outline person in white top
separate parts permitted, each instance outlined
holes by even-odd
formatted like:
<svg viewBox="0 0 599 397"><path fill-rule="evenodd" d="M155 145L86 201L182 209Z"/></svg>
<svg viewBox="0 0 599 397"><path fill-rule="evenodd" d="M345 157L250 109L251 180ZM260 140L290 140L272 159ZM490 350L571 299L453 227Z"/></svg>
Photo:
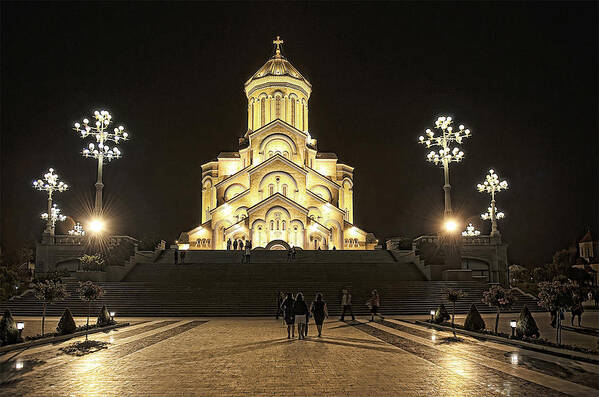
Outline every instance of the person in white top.
<svg viewBox="0 0 599 397"><path fill-rule="evenodd" d="M347 289L343 289L342 292L342 297L341 301L342 309L342 314L340 318L340 321L344 321L344 319L346 311L347 311L351 314L352 320L353 321L355 321L355 317L352 310L351 303L351 295Z"/></svg>

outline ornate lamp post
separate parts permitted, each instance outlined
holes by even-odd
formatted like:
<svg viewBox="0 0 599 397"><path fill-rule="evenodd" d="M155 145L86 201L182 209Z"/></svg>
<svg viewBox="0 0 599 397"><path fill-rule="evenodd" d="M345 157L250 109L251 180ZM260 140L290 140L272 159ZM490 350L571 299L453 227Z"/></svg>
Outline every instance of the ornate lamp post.
<svg viewBox="0 0 599 397"><path fill-rule="evenodd" d="M503 190L508 189L508 184L506 180L500 181L498 176L492 168L486 176L485 181L481 184L477 185L478 192L487 193L491 195L491 205L488 209L487 213L482 214L481 217L484 220L491 220L492 225L491 236L500 236L500 233L497 228L497 224L496 220L499 219L504 218L505 215L501 212L497 212L495 201L495 194Z"/></svg>
<svg viewBox="0 0 599 397"><path fill-rule="evenodd" d="M46 191L48 195L48 199L47 214L52 214L53 207L52 203L53 193L56 192L62 192L68 190L68 185L58 179L58 175L54 173L54 169L50 168L48 172L43 175L43 180L39 179L33 182L33 187L37 190L42 191ZM54 222L52 220L52 216L47 216L47 221L46 226L44 233L54 235Z"/></svg>
<svg viewBox="0 0 599 397"><path fill-rule="evenodd" d="M109 161L120 158L121 154L120 150L115 146L111 148L107 143L112 142L117 143L128 140L128 134L122 125L109 132L109 126L112 121L112 117L108 111L103 110L94 112L95 123L91 125L88 119L82 119L83 126L78 122L74 124L74 130L80 133L82 138L90 136L94 137L97 144L91 143L81 151L84 157L90 157L97 159L98 165L95 201L95 211L98 216L102 211L102 190L103 188L102 175L104 160Z"/></svg>
<svg viewBox="0 0 599 397"><path fill-rule="evenodd" d="M437 132L427 128L425 136L419 136L419 143L426 145L427 148L435 147L439 147L438 151L432 150L427 154L427 161L431 162L442 167L444 171L444 186L443 186L445 202L445 207L444 216L446 223L449 222L452 212L450 192L451 188L449 181L449 164L452 162L459 162L463 160L464 156L464 152L457 146L452 146L454 143L461 144L463 139L470 137L471 133L469 129L465 128L463 124L455 131L451 125L453 121L452 117L441 116L436 120L434 128ZM452 223L452 229L455 229L455 223Z"/></svg>
<svg viewBox="0 0 599 397"><path fill-rule="evenodd" d="M42 213L41 216L42 219L46 220L51 223L52 230L54 231L56 222L59 221L61 222L66 220L66 216L61 214L61 210L58 208L56 204L53 204L50 213Z"/></svg>

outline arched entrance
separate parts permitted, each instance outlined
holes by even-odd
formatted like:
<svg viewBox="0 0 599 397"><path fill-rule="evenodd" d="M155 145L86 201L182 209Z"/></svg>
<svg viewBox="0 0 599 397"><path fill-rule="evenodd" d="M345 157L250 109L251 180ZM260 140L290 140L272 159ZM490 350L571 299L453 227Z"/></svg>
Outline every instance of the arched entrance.
<svg viewBox="0 0 599 397"><path fill-rule="evenodd" d="M290 247L287 242L286 242L282 240L273 240L266 245L265 249L268 250L286 250L290 249Z"/></svg>

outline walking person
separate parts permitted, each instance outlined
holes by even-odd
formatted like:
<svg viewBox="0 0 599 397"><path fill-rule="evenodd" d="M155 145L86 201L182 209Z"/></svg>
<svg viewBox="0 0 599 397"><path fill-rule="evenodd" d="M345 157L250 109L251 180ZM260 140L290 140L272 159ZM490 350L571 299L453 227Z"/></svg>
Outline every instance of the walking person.
<svg viewBox="0 0 599 397"><path fill-rule="evenodd" d="M233 250L237 250L238 242L236 238L233 242Z"/></svg>
<svg viewBox="0 0 599 397"><path fill-rule="evenodd" d="M298 331L298 339L305 339L306 334L306 330L307 316L309 312L308 308L304 300L302 292L298 292L294 305L295 321L297 325Z"/></svg>
<svg viewBox="0 0 599 397"><path fill-rule="evenodd" d="M571 318L571 325L574 326L574 321L575 317L578 317L578 325L580 328L581 324L581 318L582 314L584 311L581 298L575 295L574 298L575 302L571 310L572 317Z"/></svg>
<svg viewBox="0 0 599 397"><path fill-rule="evenodd" d="M226 248L227 250L231 250L232 242L230 238L227 241Z"/></svg>
<svg viewBox="0 0 599 397"><path fill-rule="evenodd" d="M371 314L371 320L369 321L374 321L374 315L378 316L381 320L385 318L383 316L379 314L380 304L380 297L377 290L373 290L370 298L367 302L367 306L369 307Z"/></svg>
<svg viewBox="0 0 599 397"><path fill-rule="evenodd" d="M283 302L281 306L282 311L284 316L284 320L287 326L288 339L294 338L295 330L294 324L295 320L294 306L295 302L292 293L287 293L287 297Z"/></svg>
<svg viewBox="0 0 599 397"><path fill-rule="evenodd" d="M285 294L284 296L283 292L279 291L277 295L276 303L277 301L276 308L276 319L278 320L280 316L284 316L282 308L283 302L285 299Z"/></svg>
<svg viewBox="0 0 599 397"><path fill-rule="evenodd" d="M313 301L310 308L310 312L312 313L318 332L318 337L321 337L323 324L325 318L328 318L328 312L326 302L324 301L321 292L316 295L315 301Z"/></svg>
<svg viewBox="0 0 599 397"><path fill-rule="evenodd" d="M346 311L347 311L351 314L352 320L353 321L355 321L355 316L354 316L351 304L351 295L348 289L343 289L342 292L341 304L342 306L342 315L341 313L340 321L344 321L344 319Z"/></svg>

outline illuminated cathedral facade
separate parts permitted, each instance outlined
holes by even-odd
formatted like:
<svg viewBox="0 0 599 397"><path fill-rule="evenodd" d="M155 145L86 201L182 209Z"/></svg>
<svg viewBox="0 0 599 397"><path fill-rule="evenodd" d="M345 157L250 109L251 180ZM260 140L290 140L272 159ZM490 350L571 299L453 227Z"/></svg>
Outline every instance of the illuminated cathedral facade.
<svg viewBox="0 0 599 397"><path fill-rule="evenodd" d="M248 102L248 130L239 141L239 151L221 152L215 160L202 165L202 203L201 224L192 230L182 233L178 242L180 249L227 250L227 241L252 240L252 248L281 249L296 247L306 250L371 250L377 243L375 236L354 225L353 184L353 167L339 162L336 154L317 151L317 140L311 136L309 128L309 102L312 86L281 53L280 46L284 42L277 37L275 41L275 54L243 85Z"/></svg>

